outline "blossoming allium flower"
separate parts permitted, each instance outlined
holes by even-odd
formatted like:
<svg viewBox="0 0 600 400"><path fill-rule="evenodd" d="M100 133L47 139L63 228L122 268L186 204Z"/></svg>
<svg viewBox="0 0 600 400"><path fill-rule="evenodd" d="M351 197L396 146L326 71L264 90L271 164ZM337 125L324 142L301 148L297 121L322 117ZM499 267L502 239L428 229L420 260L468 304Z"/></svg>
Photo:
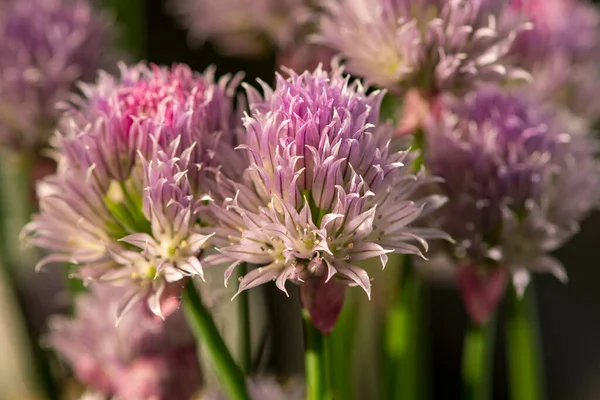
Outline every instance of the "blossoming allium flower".
<svg viewBox="0 0 600 400"><path fill-rule="evenodd" d="M59 115L56 108L57 101L67 100L76 81L93 79L97 69L106 66L106 55L110 54L111 26L105 15L93 9L88 0L5 0L0 5L0 30L2 38L0 45L0 144L19 150L28 150L45 145L56 124Z"/></svg>
<svg viewBox="0 0 600 400"><path fill-rule="evenodd" d="M478 83L507 79L528 78L527 73L506 63L506 57L517 34L530 26L519 15L510 8L507 0L329 0L325 3L328 11L321 19L319 41L339 51L347 61L349 72L363 77L370 82L394 91L402 91L413 86L431 95L441 91L464 92Z"/></svg>
<svg viewBox="0 0 600 400"><path fill-rule="evenodd" d="M112 396L116 399L139 400L188 400L201 384L201 373L196 357L196 347L194 339L181 312L173 314L163 321L150 313L140 302L115 326L119 298L123 295L123 288L100 286L93 284L90 292L78 296L75 305L75 317L57 316L50 320L50 332L47 341L70 365L78 379L103 396Z"/></svg>
<svg viewBox="0 0 600 400"><path fill-rule="evenodd" d="M260 0L256 1L242 0L173 0L173 7L190 31L192 38L203 40L213 40L225 51L231 54L249 56L264 53L270 43L278 48L286 48L295 43L310 20L309 0Z"/></svg>
<svg viewBox="0 0 600 400"><path fill-rule="evenodd" d="M410 228L410 224L418 218L425 208L436 207L440 202L439 196L434 196L412 200L413 192L429 179L421 175L410 175L402 163L410 158L407 152L390 152L388 145L392 130L391 126L379 124L378 117L383 92L378 91L368 94L358 81L352 83L337 66L331 74L319 69L299 75L289 70L289 80L278 75L274 90L263 84L264 96L247 86L251 112L244 119L248 139L243 146L250 158L250 165L245 173L246 182L238 183L220 178L221 197L226 197L222 205L213 207L216 226L215 242L223 255L237 261L226 271L226 280L239 262L256 265L240 281L239 291L248 289L269 281L275 281L278 288L287 293L285 286L287 280L301 285L304 306L310 311L313 323L325 333L331 330L342 305L346 286L360 286L370 296L371 284L367 272L357 265L359 261L378 257L384 267L389 252L421 255L421 249L428 248L425 239L443 237L435 230Z"/></svg>
<svg viewBox="0 0 600 400"><path fill-rule="evenodd" d="M588 126L597 120L600 109L600 100L597 95L600 91L600 73L597 67L600 56L600 14L595 6L581 0L512 0L512 7L526 14L533 22L533 29L519 34L511 54L515 62L532 72L534 78L531 85L524 90L534 91L541 100L549 100L556 106L568 110Z"/></svg>
<svg viewBox="0 0 600 400"><path fill-rule="evenodd" d="M563 282L567 279L566 274L559 262L548 254L560 246L577 231L579 221L598 203L600 192L599 163L594 159L598 144L587 136L566 134L558 122L541 111L540 105L513 94L502 93L498 88L484 87L449 106L438 120L431 120L425 130L425 163L430 170L445 180L440 186L450 201L438 214L440 227L449 233L458 243L450 249L450 254L460 268L458 276L468 310L475 321L480 323L486 320L495 307L504 290L507 274L511 274L517 292L522 294L528 282L530 272L550 272Z"/></svg>
<svg viewBox="0 0 600 400"><path fill-rule="evenodd" d="M120 79L102 73L95 85L83 85L84 97L76 99L63 122L64 128L56 146L59 159L59 171L39 185L40 211L25 228L24 233L30 243L50 250L50 254L40 262L39 267L56 262L68 262L74 265L74 276L86 280L100 280L130 287L130 292L124 297L120 313L138 300L145 299L155 314L162 315L176 308L182 279L191 275L202 275L202 266L198 259L208 236L200 232L199 206L211 184L205 179L205 170L222 166L220 160L229 160L222 168L228 175L236 176L236 168L243 169L230 154L235 146L236 124L240 117L233 109L234 91L238 80L225 77L216 82L211 70L202 75L193 73L186 65L176 65L171 68L140 64L130 68L122 66Z"/></svg>

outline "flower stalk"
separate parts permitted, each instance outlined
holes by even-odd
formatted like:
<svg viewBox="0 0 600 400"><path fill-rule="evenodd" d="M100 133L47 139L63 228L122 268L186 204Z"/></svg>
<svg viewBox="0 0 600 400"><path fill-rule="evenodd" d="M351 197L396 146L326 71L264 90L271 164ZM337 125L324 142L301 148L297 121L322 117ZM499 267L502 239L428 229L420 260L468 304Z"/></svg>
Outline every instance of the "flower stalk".
<svg viewBox="0 0 600 400"><path fill-rule="evenodd" d="M329 400L328 377L328 365L326 347L326 340L323 334L312 324L309 312L307 310L303 310L304 339L305 343L305 372L307 400Z"/></svg>
<svg viewBox="0 0 600 400"><path fill-rule="evenodd" d="M494 315L486 324L478 325L472 324L466 332L463 344L462 375L463 400L487 400L491 399L491 395L492 377L495 341L496 319Z"/></svg>
<svg viewBox="0 0 600 400"><path fill-rule="evenodd" d="M540 400L544 399L544 387L542 353L537 312L535 301L535 292L531 282L521 299L512 286L507 296L506 313L506 338L510 393L512 399L523 399Z"/></svg>
<svg viewBox="0 0 600 400"><path fill-rule="evenodd" d="M386 377L386 389L388 394L386 398L395 398L409 400L416 400L423 397L420 392L422 373L420 348L421 303L422 291L420 279L416 275L410 257L406 255L403 259L397 256L398 263L405 262L400 277L399 291L388 313L385 332L385 348L387 360Z"/></svg>
<svg viewBox="0 0 600 400"><path fill-rule="evenodd" d="M0 166L0 177L2 188L2 232L0 249L3 266L12 280L16 279L16 275L27 266L31 267L36 263L32 252L26 253L22 251L18 239L18 235L15 235L29 220L33 207L30 195L30 186L33 165L30 159L24 156L15 157L10 154L0 153L5 161Z"/></svg>
<svg viewBox="0 0 600 400"><path fill-rule="evenodd" d="M359 302L357 296L362 293L351 291L347 292L343 308L332 332L327 338L327 349L329 353L332 390L335 399L353 400L356 396L353 376L353 369L357 336L359 317Z"/></svg>
<svg viewBox="0 0 600 400"><path fill-rule="evenodd" d="M237 366L216 326L210 313L204 305L191 279L186 285L183 292L183 306L186 317L195 336L197 341L203 344L206 351L206 355L215 372L228 399L235 400L250 400L246 387L245 379L241 369Z"/></svg>
<svg viewBox="0 0 600 400"><path fill-rule="evenodd" d="M22 297L20 295L18 277L20 271L33 268L35 261L34 257L35 251L23 252L14 232L18 232L25 224L29 220L33 207L30 195L30 185L32 173L32 161L27 157L19 157L15 158L8 154L1 154L0 177L0 270L8 291L13 297L13 301L21 313L26 312ZM58 399L58 392L50 370L48 354L39 344L39 338L27 318L23 315L22 325L27 335L26 341L30 352L31 361L34 365L34 375L48 400Z"/></svg>

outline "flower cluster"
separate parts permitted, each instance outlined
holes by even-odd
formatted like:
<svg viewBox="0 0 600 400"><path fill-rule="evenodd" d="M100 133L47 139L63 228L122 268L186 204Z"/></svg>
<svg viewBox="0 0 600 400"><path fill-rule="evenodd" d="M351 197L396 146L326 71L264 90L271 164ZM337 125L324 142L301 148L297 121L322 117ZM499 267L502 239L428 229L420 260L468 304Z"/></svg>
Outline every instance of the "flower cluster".
<svg viewBox="0 0 600 400"><path fill-rule="evenodd" d="M470 286L472 269L484 277L496 270L512 273L516 290L521 293L529 281L529 271L549 271L562 281L566 280L566 275L561 265L547 253L557 248L577 231L579 222L600 200L600 166L594 158L597 151L597 143L587 136L565 133L559 122L543 112L540 105L516 95L504 93L494 87L485 87L447 106L439 119L431 119L426 127L425 163L432 173L445 179L440 189L450 200L437 216L439 225L458 242L450 251L457 264L466 268L462 280ZM480 310L473 319L482 321L490 310ZM467 289L467 308L471 307ZM493 292L500 296L503 290Z"/></svg>
<svg viewBox="0 0 600 400"><path fill-rule="evenodd" d="M179 281L190 275L202 275L202 267L198 258L209 236L200 232L201 206L211 185L205 178L207 171L223 166L223 171L233 176L244 167L230 155L238 139L236 128L239 118L234 108L233 98L238 79L222 78L216 83L211 69L202 75L193 73L187 66L176 65L171 68L141 65L130 68L122 66L120 80L102 73L96 84L82 86L84 97L76 98L64 119L62 134L57 138L58 172L39 184L40 212L24 230L25 238L33 244L49 249L51 253L40 262L39 267L56 262L74 263L74 275L85 280L99 280L127 284L131 289L120 310L124 311L138 300L145 299L154 313L160 316L178 302L171 301L182 285Z"/></svg>
<svg viewBox="0 0 600 400"><path fill-rule="evenodd" d="M513 0L512 6L527 15L533 23L533 29L519 34L511 53L515 63L531 71L534 78L532 84L526 90L534 89L534 93L542 100L551 102L560 112L564 109L577 118L586 126L592 125L597 119L600 112L600 103L598 96L600 89L600 75L597 66L600 55L600 14L596 8L585 1L577 0Z"/></svg>
<svg viewBox="0 0 600 400"><path fill-rule="evenodd" d="M359 286L370 296L371 286L369 276L356 262L379 257L384 267L389 252L421 255L421 249L427 249L426 239L444 237L437 230L411 228L410 224L426 211L439 205L442 200L437 196L413 198L417 189L432 178L409 174L405 165L410 155L406 152L391 152L389 146L392 128L377 121L383 92L378 91L368 94L358 81L352 83L339 67L335 67L331 74L319 69L299 75L289 70L289 80L278 75L274 90L263 84L264 96L247 86L250 112L244 119L247 135L246 143L241 146L249 154L250 164L244 174L245 182L228 181L221 176L221 193L217 196L225 199L221 205L217 203L212 207L216 229L215 242L223 255L237 261L227 270L226 279L238 263L244 262L256 265L240 282L239 291L273 280L285 293L287 280L301 285L304 304L310 310L313 323L325 332L330 331L340 310L346 285Z"/></svg>
<svg viewBox="0 0 600 400"><path fill-rule="evenodd" d="M446 91L462 93L483 81L488 82L506 79L525 79L529 77L526 72L507 63L506 57L518 32L530 28L529 24L503 0L327 0L326 5L328 12L322 17L319 38L321 42L340 52L347 61L349 71L363 77L370 82L394 91L403 91L414 86L427 93L437 93Z"/></svg>
<svg viewBox="0 0 600 400"><path fill-rule="evenodd" d="M88 0L6 0L0 6L0 30L2 38L0 45L0 144L19 150L29 150L45 145L52 132L59 117L56 105L57 101L67 100L76 81L93 79L97 69L106 66L106 55L110 53L111 34L109 21L104 14L93 9Z"/></svg>
<svg viewBox="0 0 600 400"><path fill-rule="evenodd" d="M124 293L122 288L91 285L89 293L78 296L75 305L75 317L55 316L50 322L50 331L47 341L70 365L77 377L95 391L102 394L102 398L113 395L115 399L140 400L188 400L201 384L201 373L196 357L196 343L180 312L173 314L164 321L156 318L143 305L138 304L115 326L118 301Z"/></svg>

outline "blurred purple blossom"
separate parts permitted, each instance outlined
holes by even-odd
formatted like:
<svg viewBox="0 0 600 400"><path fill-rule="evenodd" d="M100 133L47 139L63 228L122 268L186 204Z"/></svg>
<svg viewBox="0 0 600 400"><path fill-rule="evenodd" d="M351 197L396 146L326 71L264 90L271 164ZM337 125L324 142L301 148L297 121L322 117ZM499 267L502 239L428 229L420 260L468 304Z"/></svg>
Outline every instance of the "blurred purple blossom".
<svg viewBox="0 0 600 400"><path fill-rule="evenodd" d="M396 92L415 87L431 95L444 91L463 93L479 83L509 79L529 79L528 73L507 63L506 56L519 32L529 28L529 24L514 11L505 0L326 0L327 11L321 19L319 42L339 51L346 60L349 72L363 77L369 82Z"/></svg>
<svg viewBox="0 0 600 400"><path fill-rule="evenodd" d="M514 94L507 94L494 87L484 87L460 100L456 100L447 107L439 119L430 119L426 126L425 163L432 173L441 177L446 181L439 185L449 201L438 215L439 227L449 233L457 242L451 253L459 266L476 269L483 278L497 268L504 269L511 274L518 292L522 293L529 280L529 272L551 272L562 281L568 279L562 265L548 254L559 247L577 231L579 222L597 205L600 198L600 171L598 162L594 158L599 147L589 136L566 133L557 120L543 112L541 105ZM473 273L463 274L462 282L471 282Z"/></svg>
<svg viewBox="0 0 600 400"><path fill-rule="evenodd" d="M583 0L512 0L512 7L526 14L533 24L533 29L519 34L515 46L511 52L514 62L532 72L534 80L524 91L533 92L540 99L548 102L561 113L569 112L568 116L577 117L587 128L597 120L600 113L600 70L598 66L600 59L600 14L597 7Z"/></svg>
<svg viewBox="0 0 600 400"><path fill-rule="evenodd" d="M182 286L181 280L190 275L202 275L202 267L198 259L208 236L199 232L200 206L207 198L204 194L212 188L205 171L220 168L230 176L236 176L244 167L239 157L232 157L240 123L239 116L233 105L234 94L239 78L224 77L216 82L212 69L201 75L193 73L186 65L176 65L171 68L139 65L129 68L121 65L122 75L120 80L102 73L97 84L82 86L85 97L76 98L63 120L61 134L56 139L55 149L59 163L59 171L39 184L40 212L24 230L25 238L33 244L53 251L39 263L39 268L49 263L66 262L74 264L74 276L86 280L99 280L130 287L119 310L121 314L140 300L145 300L156 315L164 316L177 307L177 295Z"/></svg>
<svg viewBox="0 0 600 400"><path fill-rule="evenodd" d="M164 321L153 315L141 304L137 305L115 325L115 320L123 290L94 284L90 288L90 293L78 295L75 305L75 317L59 316L53 317L50 322L50 331L47 341L72 368L77 378L94 390L106 396L113 396L117 399L138 400L188 400L201 384L201 372L196 356L196 347L194 339L181 312L174 313Z"/></svg>
<svg viewBox="0 0 600 400"><path fill-rule="evenodd" d="M111 52L110 46L112 38L110 21L107 16L92 7L90 1L82 0L4 0L0 6L0 30L2 38L0 45L0 144L16 149L30 151L35 148L45 146L48 139L53 132L60 114L56 108L56 103L67 99L78 80L92 80L98 68L107 67Z"/></svg>
<svg viewBox="0 0 600 400"><path fill-rule="evenodd" d="M565 52L575 57L581 58L589 55L590 49L598 48L599 43L597 38L600 16L595 7L585 0L512 0L511 7L527 15L533 24L532 29L520 33L512 50L531 63L539 62L551 53L558 53Z"/></svg>
<svg viewBox="0 0 600 400"><path fill-rule="evenodd" d="M225 201L212 207L217 227L214 242L224 257L236 260L226 272L226 281L237 264L244 262L257 265L240 280L239 292L269 281L275 281L278 288L287 293L285 285L288 280L301 285L304 305L310 310L312 319L323 332L330 332L343 301L345 286L360 286L370 297L371 285L368 274L356 262L379 257L384 267L390 252L421 255L427 248L426 239L445 237L441 232L431 229L415 229L409 225L422 214L440 205L443 200L438 196L411 199L421 185L432 180L420 173L416 176L408 173L403 164L411 159L408 152L390 152L388 146L393 128L379 123L378 118L382 92L368 94L358 81L353 82L335 65L331 74L320 69L299 75L289 70L287 80L278 74L274 90L262 83L264 95L250 87L246 87L251 111L244 119L248 140L240 147L247 151L251 163L244 175L245 182L232 182L220 176L220 196Z"/></svg>

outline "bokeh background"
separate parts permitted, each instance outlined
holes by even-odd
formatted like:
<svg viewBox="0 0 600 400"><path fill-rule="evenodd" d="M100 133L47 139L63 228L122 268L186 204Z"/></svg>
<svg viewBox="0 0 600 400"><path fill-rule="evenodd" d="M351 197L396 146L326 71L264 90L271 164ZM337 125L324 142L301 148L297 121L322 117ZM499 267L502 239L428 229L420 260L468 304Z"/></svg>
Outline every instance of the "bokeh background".
<svg viewBox="0 0 600 400"><path fill-rule="evenodd" d="M548 400L599 400L600 394L600 213L594 213L582 226L581 232L555 254L567 267L569 274L569 284L563 285L551 276L535 276L535 283L539 306L548 394ZM167 2L163 0L147 0L143 11L146 35L142 39L146 49L146 60L160 64L185 63L197 71L215 63L219 75L230 72L245 71L246 81L253 82L257 77L270 81L276 64L274 56L253 60L220 56L209 43L199 47L190 46L186 32L167 11ZM430 284L427 290L429 315L430 355L430 366L433 376L429 391L434 399L447 400L460 399L460 361L463 333L467 320L461 301L456 290L450 286ZM3 340L0 344L0 400L25 400L27 382L19 374L20 362L12 340L18 340L22 333L12 329L10 311L0 307L0 328ZM44 308L49 300L37 289L44 288L50 292L62 283L50 281L46 275L31 277L38 283L28 299L32 313ZM302 351L298 349L284 354L273 354L270 361L274 367L287 372L302 372ZM494 399L507 399L505 364L504 358L496 357L494 388ZM279 337L288 337L301 328L298 321L288 321L274 328L274 341ZM293 304L269 311L284 314ZM269 296L282 295L269 286ZM502 336L496 353L502 355ZM114 0L121 3L128 0Z"/></svg>

